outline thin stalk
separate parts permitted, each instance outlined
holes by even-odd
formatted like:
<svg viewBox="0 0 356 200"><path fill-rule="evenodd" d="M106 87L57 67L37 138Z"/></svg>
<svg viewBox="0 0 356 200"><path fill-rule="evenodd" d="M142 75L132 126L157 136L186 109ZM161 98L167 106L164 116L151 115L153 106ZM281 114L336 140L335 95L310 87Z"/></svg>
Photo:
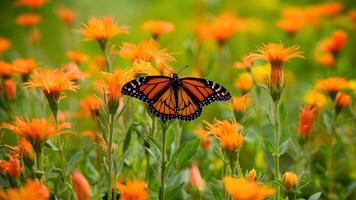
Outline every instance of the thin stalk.
<svg viewBox="0 0 356 200"><path fill-rule="evenodd" d="M276 102L274 102L274 123L275 133L274 144L275 148L274 159L274 179L276 182L279 181L279 145L280 147L279 140L280 133L279 125L278 106L278 101ZM280 187L278 183L277 185L277 190L275 194L275 200L279 200L280 196Z"/></svg>
<svg viewBox="0 0 356 200"><path fill-rule="evenodd" d="M240 150L238 150L237 153L236 163L236 167L235 168L237 169L238 177L242 178L243 176L243 175L239 161L239 156Z"/></svg>
<svg viewBox="0 0 356 200"><path fill-rule="evenodd" d="M112 72L111 60L110 62L110 60L108 50L106 45L103 51L105 59L106 65L106 69L108 72Z"/></svg>
<svg viewBox="0 0 356 200"><path fill-rule="evenodd" d="M160 194L159 199L161 200L165 200L165 179L166 161L166 133L167 129L166 124L163 124L162 127L162 132L161 149L162 158L161 165L161 179L160 181L161 185L160 190Z"/></svg>
<svg viewBox="0 0 356 200"><path fill-rule="evenodd" d="M36 153L36 171L37 169L36 173L36 177L40 180L41 180L43 173L43 157L42 150L37 152Z"/></svg>
<svg viewBox="0 0 356 200"><path fill-rule="evenodd" d="M112 200L112 190L113 182L116 178L116 176L114 176L114 180L112 179L113 173L112 167L113 165L112 149L113 141L113 132L114 118L115 118L114 114L110 114L109 134L109 143L108 158L108 172L109 176L108 183L108 200ZM114 197L116 193L114 189Z"/></svg>

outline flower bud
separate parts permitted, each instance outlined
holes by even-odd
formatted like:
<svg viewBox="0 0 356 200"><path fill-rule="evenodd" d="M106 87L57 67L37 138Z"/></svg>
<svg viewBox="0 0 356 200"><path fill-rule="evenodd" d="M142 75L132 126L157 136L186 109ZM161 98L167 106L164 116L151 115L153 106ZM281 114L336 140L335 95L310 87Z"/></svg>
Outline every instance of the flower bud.
<svg viewBox="0 0 356 200"><path fill-rule="evenodd" d="M298 179L297 175L290 171L286 172L285 172L282 178L283 180L283 184L285 188L286 188L288 192L289 191L295 187L298 183Z"/></svg>

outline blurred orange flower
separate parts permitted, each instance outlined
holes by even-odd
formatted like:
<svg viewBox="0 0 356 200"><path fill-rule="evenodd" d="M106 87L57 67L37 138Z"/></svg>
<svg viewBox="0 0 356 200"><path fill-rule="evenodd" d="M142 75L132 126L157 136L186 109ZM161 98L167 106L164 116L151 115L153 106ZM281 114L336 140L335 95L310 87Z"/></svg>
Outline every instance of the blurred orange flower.
<svg viewBox="0 0 356 200"><path fill-rule="evenodd" d="M71 172L71 176L73 188L76 194L77 198L77 200L88 200L90 199L90 195L91 189L89 184L85 177L84 177L80 171L76 170L75 170Z"/></svg>
<svg viewBox="0 0 356 200"><path fill-rule="evenodd" d="M82 108L85 116L90 116L94 118L96 117L99 111L100 105L100 101L95 96L91 95L88 96L80 102Z"/></svg>
<svg viewBox="0 0 356 200"><path fill-rule="evenodd" d="M119 189L120 193L120 200L147 200L148 198L147 185L144 181L136 180L132 181L130 180L126 182L126 185L123 184L119 182L116 183L116 187Z"/></svg>
<svg viewBox="0 0 356 200"><path fill-rule="evenodd" d="M210 24L209 29L210 34L213 39L215 40L220 44L224 43L224 42L230 38L238 31L239 27L241 27L241 21L232 13L227 12L221 14Z"/></svg>
<svg viewBox="0 0 356 200"><path fill-rule="evenodd" d="M300 136L304 137L308 136L313 126L316 116L316 107L312 106L305 106L301 111L299 117L299 132Z"/></svg>
<svg viewBox="0 0 356 200"><path fill-rule="evenodd" d="M88 20L87 24L83 24L84 27L78 30L78 32L84 35L86 37L82 40L87 41L95 40L102 41L106 41L119 34L128 33L128 27L126 26L119 26L115 24L114 20L110 17L98 18L93 17Z"/></svg>
<svg viewBox="0 0 356 200"><path fill-rule="evenodd" d="M19 159L17 156L9 155L8 156L8 160L0 160L0 172L7 174L14 180L16 181L19 177L21 173L22 169L22 167Z"/></svg>
<svg viewBox="0 0 356 200"><path fill-rule="evenodd" d="M331 67L335 66L335 59L332 53L326 52L324 53L318 54L316 57L316 61L319 65L331 68Z"/></svg>
<svg viewBox="0 0 356 200"><path fill-rule="evenodd" d="M56 13L63 23L68 25L72 24L74 20L76 15L73 10L70 9L65 7L60 7L56 9Z"/></svg>
<svg viewBox="0 0 356 200"><path fill-rule="evenodd" d="M5 191L3 190L0 191L0 199L9 200L25 200L23 199L30 200L48 200L50 195L48 190L46 186L42 184L39 180L33 180L27 179L26 183L22 186L18 188L11 188Z"/></svg>
<svg viewBox="0 0 356 200"><path fill-rule="evenodd" d="M342 108L349 106L351 104L352 98L351 96L342 92L338 92L336 98L336 102L337 106L340 106Z"/></svg>
<svg viewBox="0 0 356 200"><path fill-rule="evenodd" d="M42 19L42 17L40 15L31 13L23 13L25 14L18 15L16 18L16 24L24 26L34 26L40 23Z"/></svg>
<svg viewBox="0 0 356 200"><path fill-rule="evenodd" d="M152 20L144 23L142 27L143 27L143 29L151 33L153 37L155 39L165 34L169 33L173 31L175 27L173 23L167 21L159 20Z"/></svg>
<svg viewBox="0 0 356 200"><path fill-rule="evenodd" d="M47 1L48 3L48 0L17 0L15 4L18 6L23 6L31 8L39 8L43 6Z"/></svg>
<svg viewBox="0 0 356 200"><path fill-rule="evenodd" d="M7 99L11 100L15 99L16 95L16 84L14 80L12 79L6 79L4 82L5 91L6 97Z"/></svg>
<svg viewBox="0 0 356 200"><path fill-rule="evenodd" d="M324 3L317 6L318 8L320 13L324 16L332 17L337 15L342 11L343 7L342 3L338 2L326 2L328 3Z"/></svg>
<svg viewBox="0 0 356 200"><path fill-rule="evenodd" d="M224 121L222 121L215 119L213 124L211 124L204 120L204 124L206 125L206 129L217 138L220 142L220 146L224 149L230 150L234 150L240 148L244 141L244 137L241 135L240 130L242 126L234 121L222 120Z"/></svg>
<svg viewBox="0 0 356 200"><path fill-rule="evenodd" d="M243 94L245 94L250 91L253 86L253 79L250 73L246 72L245 72L241 74L240 74L236 80L234 84L235 87L241 90Z"/></svg>
<svg viewBox="0 0 356 200"><path fill-rule="evenodd" d="M67 132L64 129L70 128L70 124L68 123L60 123L57 125L52 124L48 120L44 119L37 119L35 118L31 120L20 118L22 117L16 117L15 122L11 123L3 123L0 128L7 129L8 129L14 133L21 135L23 137L28 140L35 146L34 143L38 141L39 142L43 142L50 138Z"/></svg>
<svg viewBox="0 0 356 200"><path fill-rule="evenodd" d="M14 66L4 61L0 60L0 76L4 77L5 79L8 78L15 73L15 71L13 67Z"/></svg>
<svg viewBox="0 0 356 200"><path fill-rule="evenodd" d="M39 30L33 30L31 33L31 39L30 37L31 41L31 44L34 45L38 44L41 38L41 34Z"/></svg>
<svg viewBox="0 0 356 200"><path fill-rule="evenodd" d="M147 75L158 75L160 74L157 70L153 68L151 63L141 60L135 60L132 65L132 68L129 69L130 73L136 75L134 76Z"/></svg>
<svg viewBox="0 0 356 200"><path fill-rule="evenodd" d="M241 112L241 113L244 112L250 107L251 103L251 99L250 94L246 94L238 97L233 97L233 107L234 111Z"/></svg>
<svg viewBox="0 0 356 200"><path fill-rule="evenodd" d="M76 63L68 63L64 65L62 67L65 72L70 80L75 81L83 80L88 77L87 76L84 72L82 72Z"/></svg>
<svg viewBox="0 0 356 200"><path fill-rule="evenodd" d="M288 171L284 173L282 178L284 187L289 191L293 188L298 184L298 178L296 174L290 171Z"/></svg>
<svg viewBox="0 0 356 200"><path fill-rule="evenodd" d="M287 33L292 35L297 33L305 27L306 23L306 21L299 18L283 18L276 22L277 27L286 32Z"/></svg>
<svg viewBox="0 0 356 200"><path fill-rule="evenodd" d="M190 186L192 186L197 187L200 191L204 190L204 180L202 178L197 164L193 164L189 169L189 178L188 182Z"/></svg>
<svg viewBox="0 0 356 200"><path fill-rule="evenodd" d="M341 77L330 77L330 78L319 80L316 84L316 89L327 92L330 94L332 94L333 99L334 98L337 92L341 90L346 89L348 86L349 85L347 80Z"/></svg>
<svg viewBox="0 0 356 200"><path fill-rule="evenodd" d="M226 191L230 194L233 199L234 200L262 200L269 196L273 195L276 191L272 188L264 186L261 183L248 181L246 179L240 178L224 177L223 181Z"/></svg>
<svg viewBox="0 0 356 200"><path fill-rule="evenodd" d="M54 69L42 68L34 71L31 77L30 81L25 83L25 86L29 88L35 88L39 87L45 95L50 102L51 99L57 101L60 97L61 93L66 90L75 91L80 87L74 82L70 79L69 74L59 69Z"/></svg>
<svg viewBox="0 0 356 200"><path fill-rule="evenodd" d="M2 54L2 53L12 47L10 46L12 45L10 40L6 38L2 37L0 37L0 54Z"/></svg>
<svg viewBox="0 0 356 200"><path fill-rule="evenodd" d="M200 144L201 148L205 150L209 148L211 144L212 143L210 138L209 137L209 132L200 127L196 129L194 130L196 131L194 131L196 135L200 140L201 141Z"/></svg>
<svg viewBox="0 0 356 200"><path fill-rule="evenodd" d="M345 31L341 30L337 30L332 33L331 37L327 39L322 41L320 45L322 50L325 52L330 52L335 55L340 52L343 48L347 40L348 35L347 34Z"/></svg>
<svg viewBox="0 0 356 200"><path fill-rule="evenodd" d="M28 158L32 160L35 158L34 150L32 144L25 138L21 138L19 142L19 146L21 150L22 154L25 158Z"/></svg>
<svg viewBox="0 0 356 200"><path fill-rule="evenodd" d="M34 59L30 58L18 58L13 61L12 64L14 68L14 70L22 75L27 75L32 72L36 67L37 69L38 64L37 63Z"/></svg>
<svg viewBox="0 0 356 200"><path fill-rule="evenodd" d="M82 63L87 61L88 60L88 56L86 54L76 51L67 51L66 54L69 59L73 62L74 62L78 65L81 65Z"/></svg>

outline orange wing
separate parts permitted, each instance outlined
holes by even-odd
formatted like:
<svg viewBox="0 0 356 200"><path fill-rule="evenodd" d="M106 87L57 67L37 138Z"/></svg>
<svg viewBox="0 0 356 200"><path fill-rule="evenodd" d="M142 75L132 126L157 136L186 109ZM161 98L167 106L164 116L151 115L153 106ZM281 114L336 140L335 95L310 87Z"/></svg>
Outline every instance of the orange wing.
<svg viewBox="0 0 356 200"><path fill-rule="evenodd" d="M176 113L175 109L176 105L176 100L173 88L171 87L170 87L152 104L149 105L149 109L152 114L164 120L171 120L176 118Z"/></svg>
<svg viewBox="0 0 356 200"><path fill-rule="evenodd" d="M188 121L193 120L197 118L201 115L202 111L202 106L197 102L187 93L185 89L181 87L179 90L178 95L178 112L176 113L177 115L176 117L181 120L184 120Z"/></svg>
<svg viewBox="0 0 356 200"><path fill-rule="evenodd" d="M122 89L122 94L137 98L141 100L150 104L153 104L170 86L170 79L172 78L165 76L148 76L144 77L141 77L133 80L125 84Z"/></svg>

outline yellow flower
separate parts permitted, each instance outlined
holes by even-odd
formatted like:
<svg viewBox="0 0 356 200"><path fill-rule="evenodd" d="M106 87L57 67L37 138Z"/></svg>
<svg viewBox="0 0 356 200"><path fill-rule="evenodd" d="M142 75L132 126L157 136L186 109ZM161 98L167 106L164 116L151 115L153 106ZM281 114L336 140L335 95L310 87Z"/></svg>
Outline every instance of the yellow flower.
<svg viewBox="0 0 356 200"><path fill-rule="evenodd" d="M234 200L262 200L268 196L272 196L276 191L272 188L264 186L261 183L248 181L246 179L240 178L224 177L223 181L226 191L230 194L233 199Z"/></svg>
<svg viewBox="0 0 356 200"><path fill-rule="evenodd" d="M130 180L126 182L126 185L123 184L119 182L116 183L116 187L119 189L120 193L120 200L147 200L148 198L147 185L144 181L136 180L132 181Z"/></svg>
<svg viewBox="0 0 356 200"><path fill-rule="evenodd" d="M42 184L39 180L32 180L28 179L24 185L18 188L11 188L5 191L3 190L0 191L0 199L9 200L48 200L50 195L48 190L46 186Z"/></svg>
<svg viewBox="0 0 356 200"><path fill-rule="evenodd" d="M296 174L290 171L286 171L288 172L285 172L282 178L283 180L283 184L284 186L287 190L288 191L293 188L298 184L298 178Z"/></svg>
<svg viewBox="0 0 356 200"><path fill-rule="evenodd" d="M318 112L319 111L325 106L327 102L327 98L323 93L319 92L316 90L312 90L308 92L307 92L305 96L304 95L304 100L307 105L316 107Z"/></svg>
<svg viewBox="0 0 356 200"><path fill-rule="evenodd" d="M115 24L113 19L110 17L105 17L100 19L93 17L88 20L87 24L82 25L85 26L77 31L81 33L85 36L84 41L96 40L101 41L106 41L119 34L128 33L128 27L126 26L119 26Z"/></svg>
<svg viewBox="0 0 356 200"><path fill-rule="evenodd" d="M240 74L236 80L234 85L239 89L241 89L243 94L247 93L252 87L253 85L253 80L251 74L247 72L243 72L245 73Z"/></svg>
<svg viewBox="0 0 356 200"><path fill-rule="evenodd" d="M143 29L151 33L154 39L155 38L156 38L163 35L173 31L175 27L173 23L167 21L159 20L150 20L152 21L148 21L143 24Z"/></svg>
<svg viewBox="0 0 356 200"><path fill-rule="evenodd" d="M220 142L220 146L224 149L230 150L234 150L240 148L244 141L244 138L239 131L242 127L242 126L234 121L222 120L224 121L222 121L215 119L213 124L208 123L207 121L203 121L206 125L207 130L217 138Z"/></svg>

